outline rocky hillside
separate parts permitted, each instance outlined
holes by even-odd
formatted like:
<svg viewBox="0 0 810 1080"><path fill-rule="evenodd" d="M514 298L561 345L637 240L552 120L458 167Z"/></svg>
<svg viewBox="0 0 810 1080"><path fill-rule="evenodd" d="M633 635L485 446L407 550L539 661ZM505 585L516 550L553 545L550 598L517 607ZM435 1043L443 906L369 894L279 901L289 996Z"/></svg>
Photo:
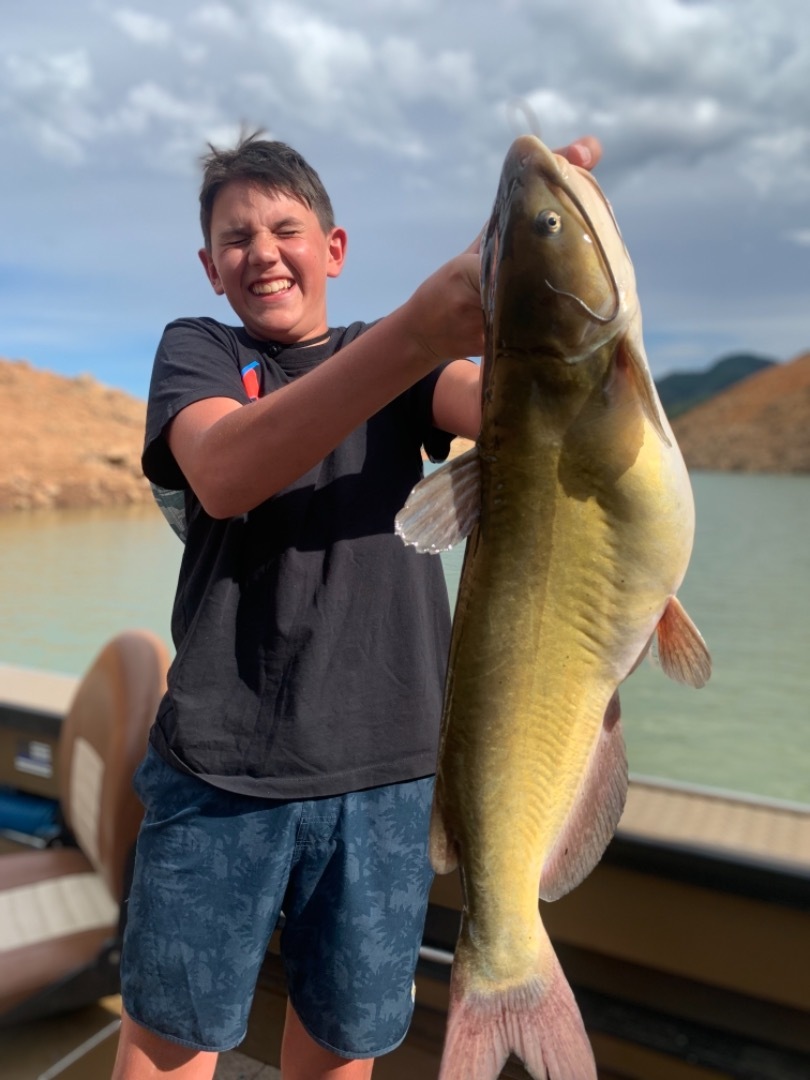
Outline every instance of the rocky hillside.
<svg viewBox="0 0 810 1080"><path fill-rule="evenodd" d="M746 378L675 419L672 426L689 468L729 471L791 473L810 473L810 352L786 363L769 366Z"/></svg>
<svg viewBox="0 0 810 1080"><path fill-rule="evenodd" d="M0 360L0 412L3 436L0 440L0 512L22 509L84 507L151 503L150 489L139 467L146 403L123 392L105 386L85 375L69 379L33 367L26 362ZM765 472L810 472L810 352L786 364L771 364L674 420L672 425L690 468ZM462 439L454 441L454 456L471 445Z"/></svg>
<svg viewBox="0 0 810 1080"><path fill-rule="evenodd" d="M86 374L70 380L35 368L24 362L0 361L0 412L3 434L0 443L0 512L18 509L106 506L151 502L151 491L139 467L146 403L123 392L105 387Z"/></svg>
<svg viewBox="0 0 810 1080"><path fill-rule="evenodd" d="M763 368L773 365L775 360L747 353L739 353L725 356L703 371L677 371L655 381L659 397L668 417L672 419L714 396L731 385Z"/></svg>

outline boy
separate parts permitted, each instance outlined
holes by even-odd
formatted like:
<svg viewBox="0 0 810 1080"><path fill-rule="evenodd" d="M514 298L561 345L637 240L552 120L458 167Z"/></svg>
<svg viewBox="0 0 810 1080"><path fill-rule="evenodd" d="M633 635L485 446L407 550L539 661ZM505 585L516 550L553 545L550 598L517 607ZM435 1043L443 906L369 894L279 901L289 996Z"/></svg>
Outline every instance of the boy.
<svg viewBox="0 0 810 1080"><path fill-rule="evenodd" d="M244 1034L258 970L282 906L286 919L281 941L290 997L281 1054L283 1080L369 1078L375 1058L403 1040L412 1013L412 983L431 878L426 843L449 626L447 599L438 559L407 550L393 534L393 518L421 473L421 445L437 460L447 455L451 433L476 437L480 419L478 368L456 357L483 352L478 257L474 247L439 269L397 310L373 326L328 327L325 286L342 271L347 243L317 174L290 147L253 136L207 157L200 197L204 269L215 292L226 297L242 326L229 328L211 319L183 319L167 326L155 360L148 409L143 469L153 482L185 493L187 536L171 624L177 653L136 785L147 809L138 847L122 964L123 1017L115 1080L157 1076L210 1078L219 1052L239 1044ZM600 148L592 140L565 151L578 164L597 160Z"/></svg>

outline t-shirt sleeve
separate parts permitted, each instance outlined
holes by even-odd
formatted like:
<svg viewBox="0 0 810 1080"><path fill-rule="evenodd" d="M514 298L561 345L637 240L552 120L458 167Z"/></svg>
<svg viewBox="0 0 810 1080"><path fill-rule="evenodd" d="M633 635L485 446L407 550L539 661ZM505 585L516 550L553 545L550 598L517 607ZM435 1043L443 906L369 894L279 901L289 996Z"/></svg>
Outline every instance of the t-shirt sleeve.
<svg viewBox="0 0 810 1080"><path fill-rule="evenodd" d="M196 401L214 397L232 398L242 403L248 403L248 398L241 381L237 344L229 329L213 320L203 319L183 319L170 323L165 329L157 350L152 373L147 407L145 441L142 462L143 470L149 481L175 491L187 488L187 482L166 441L165 432L167 425L182 409Z"/></svg>
<svg viewBox="0 0 810 1080"><path fill-rule="evenodd" d="M415 405L422 431L422 443L430 461L435 462L445 461L448 456L451 443L456 435L437 428L433 423L433 397L437 380L444 368L456 361L446 361L415 385L412 391L415 397Z"/></svg>

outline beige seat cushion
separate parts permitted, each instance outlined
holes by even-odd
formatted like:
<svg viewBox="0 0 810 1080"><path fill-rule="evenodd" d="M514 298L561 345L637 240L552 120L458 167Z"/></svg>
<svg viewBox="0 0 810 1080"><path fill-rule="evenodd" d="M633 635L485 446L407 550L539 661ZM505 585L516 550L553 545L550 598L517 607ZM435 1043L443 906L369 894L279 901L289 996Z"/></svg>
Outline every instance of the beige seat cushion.
<svg viewBox="0 0 810 1080"><path fill-rule="evenodd" d="M65 936L77 932L115 924L118 916L118 906L111 897L101 877L93 872L62 876L0 892L0 953Z"/></svg>
<svg viewBox="0 0 810 1080"><path fill-rule="evenodd" d="M115 637L104 647L80 683L62 726L59 751L59 785L62 812L80 847L8 854L0 858L0 1019L2 1014L89 966L91 973L99 960L106 965L105 943L114 944L118 931L120 899L124 890L126 867L144 811L132 787L133 772L146 751L148 731L165 688L168 654L159 639L148 631L127 631ZM94 978L88 978L83 993L96 992Z"/></svg>
<svg viewBox="0 0 810 1080"><path fill-rule="evenodd" d="M104 882L80 851L71 848L5 855L0 862L0 1012L8 1009L42 986L58 981L75 969L91 961L105 942L115 934L118 918L118 906Z"/></svg>

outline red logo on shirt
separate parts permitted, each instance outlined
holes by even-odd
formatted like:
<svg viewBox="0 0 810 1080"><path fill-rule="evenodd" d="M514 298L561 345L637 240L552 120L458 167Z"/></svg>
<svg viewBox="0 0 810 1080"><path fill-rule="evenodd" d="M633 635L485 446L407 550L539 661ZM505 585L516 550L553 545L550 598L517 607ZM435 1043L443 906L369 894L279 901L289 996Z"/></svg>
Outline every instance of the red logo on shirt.
<svg viewBox="0 0 810 1080"><path fill-rule="evenodd" d="M258 399L260 395L260 389L259 374L260 366L258 361L253 361L241 369L241 376L244 388L251 401Z"/></svg>

